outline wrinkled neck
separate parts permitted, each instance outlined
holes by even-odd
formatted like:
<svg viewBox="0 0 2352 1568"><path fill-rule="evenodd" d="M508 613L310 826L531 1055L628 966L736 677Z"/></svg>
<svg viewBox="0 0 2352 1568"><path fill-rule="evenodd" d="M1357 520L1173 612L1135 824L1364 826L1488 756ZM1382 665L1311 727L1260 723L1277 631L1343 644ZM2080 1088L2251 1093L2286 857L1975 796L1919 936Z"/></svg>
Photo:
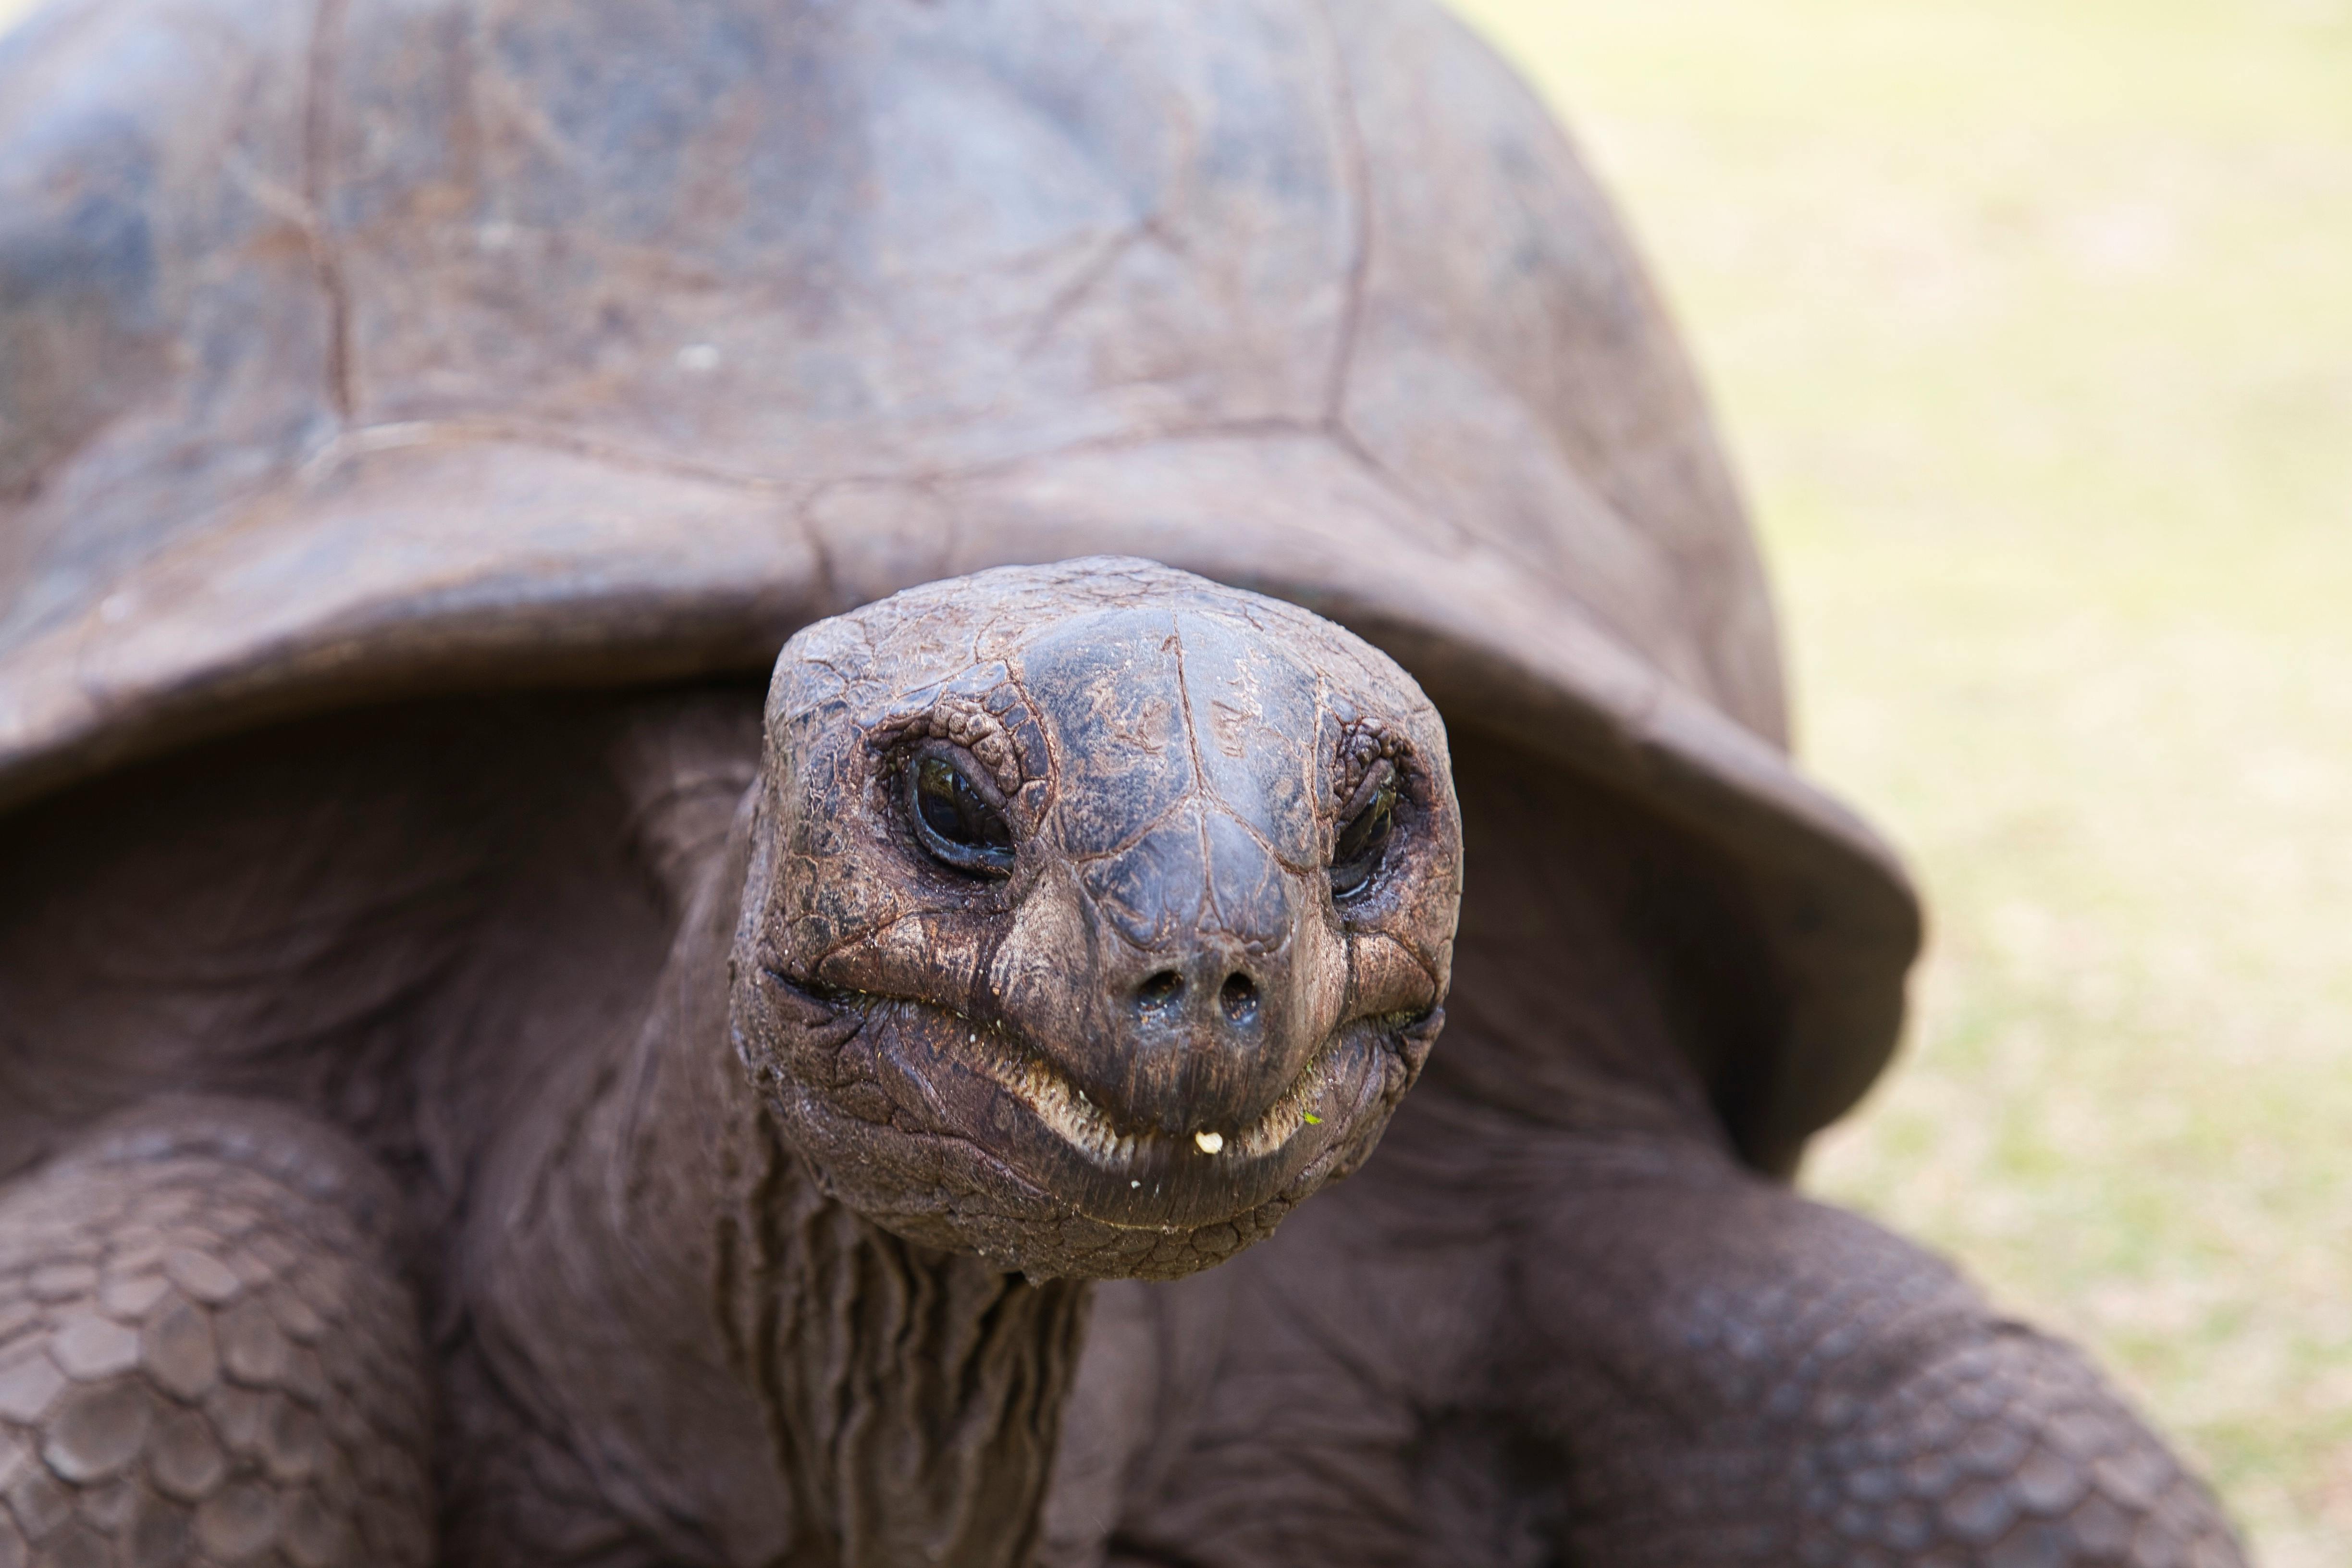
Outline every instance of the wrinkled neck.
<svg viewBox="0 0 2352 1568"><path fill-rule="evenodd" d="M1032 1554L1066 1401L1075 1375L1092 1286L1070 1279L1034 1284L967 1256L940 1252L898 1238L817 1193L779 1145L780 1182L744 1212L746 1250L725 1302L794 1500L796 1553L787 1560L866 1568L928 1563L1022 1568Z"/></svg>
<svg viewBox="0 0 2352 1568"><path fill-rule="evenodd" d="M1083 1282L1029 1283L970 1258L908 1244L824 1195L746 1079L727 1029L728 959L744 875L749 813L698 875L642 1031L544 1106L490 1180L471 1242L473 1310L494 1374L538 1432L593 1434L566 1455L597 1495L666 1553L757 1563L1020 1564L1029 1552L1090 1296Z"/></svg>

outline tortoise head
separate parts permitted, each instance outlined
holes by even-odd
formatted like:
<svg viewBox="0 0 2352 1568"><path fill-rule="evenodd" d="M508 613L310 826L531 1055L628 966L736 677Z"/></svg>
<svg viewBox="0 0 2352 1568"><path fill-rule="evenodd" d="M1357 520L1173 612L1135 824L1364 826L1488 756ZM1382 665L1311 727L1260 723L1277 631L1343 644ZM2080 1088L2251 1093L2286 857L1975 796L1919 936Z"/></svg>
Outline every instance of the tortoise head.
<svg viewBox="0 0 2352 1568"><path fill-rule="evenodd" d="M765 758L734 963L733 1030L743 1060L825 1189L870 1218L918 1242L970 1251L1034 1275L1174 1277L1212 1264L1267 1234L1288 1207L1363 1160L1420 1067L1441 1020L1459 896L1460 832L1440 719L1410 677L1355 636L1303 610L1147 563L1108 558L992 572L913 590L805 629L784 648L769 694Z"/></svg>

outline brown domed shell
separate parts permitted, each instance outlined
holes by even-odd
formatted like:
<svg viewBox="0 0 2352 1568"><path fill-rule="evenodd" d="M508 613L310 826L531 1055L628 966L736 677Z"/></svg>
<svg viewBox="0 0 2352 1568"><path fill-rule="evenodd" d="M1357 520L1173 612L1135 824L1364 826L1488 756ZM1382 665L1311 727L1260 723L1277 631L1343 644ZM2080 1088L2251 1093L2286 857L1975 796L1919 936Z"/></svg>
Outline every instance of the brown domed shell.
<svg viewBox="0 0 2352 1568"><path fill-rule="evenodd" d="M0 69L0 803L198 735L390 692L762 669L796 626L901 587L990 565L1106 552L1137 554L1302 603L1363 632L1414 673L1456 729L1483 729L1584 770L1720 848L1748 879L1780 960L1790 1008L1742 1144L1776 1165L1861 1092L1891 1048L1918 918L1903 874L1875 838L1789 765L1770 609L1748 534L1679 350L1605 203L1540 105L1486 51L1424 0L1030 0L1001 5L668 0L62 0L16 31Z"/></svg>

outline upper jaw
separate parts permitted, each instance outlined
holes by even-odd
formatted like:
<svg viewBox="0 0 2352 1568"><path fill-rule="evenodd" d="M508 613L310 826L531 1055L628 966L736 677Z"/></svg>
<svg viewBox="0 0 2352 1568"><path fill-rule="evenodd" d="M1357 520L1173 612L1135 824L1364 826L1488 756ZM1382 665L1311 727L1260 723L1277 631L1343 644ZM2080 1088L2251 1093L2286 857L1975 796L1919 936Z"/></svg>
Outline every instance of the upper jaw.
<svg viewBox="0 0 2352 1568"><path fill-rule="evenodd" d="M1333 1031L1261 1114L1241 1126L1173 1131L1132 1122L1101 1105L1011 1022L985 1022L936 1004L802 984L771 970L764 978L824 1010L832 1023L806 1037L814 1048L797 1066L810 1110L824 1121L868 1122L861 1162L887 1152L871 1147L876 1134L952 1140L978 1164L1011 1178L1045 1205L1112 1226L1172 1233L1227 1222L1276 1200L1303 1198L1336 1167L1357 1163L1413 1075L1419 1053L1400 1038L1414 1033L1410 1020L1358 1020Z"/></svg>

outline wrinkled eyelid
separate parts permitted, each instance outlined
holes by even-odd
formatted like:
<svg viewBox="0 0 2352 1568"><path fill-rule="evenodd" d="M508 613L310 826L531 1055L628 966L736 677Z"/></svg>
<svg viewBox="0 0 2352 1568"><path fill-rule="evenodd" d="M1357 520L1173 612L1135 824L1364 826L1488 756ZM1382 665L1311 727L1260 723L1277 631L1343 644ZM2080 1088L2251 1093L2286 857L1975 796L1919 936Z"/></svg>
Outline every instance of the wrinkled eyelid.
<svg viewBox="0 0 2352 1568"><path fill-rule="evenodd" d="M1392 821L1398 805L1402 801L1402 793L1393 776L1382 776L1367 782L1339 826L1334 841L1335 853L1345 846L1349 836L1360 826L1370 824L1376 816Z"/></svg>
<svg viewBox="0 0 2352 1568"><path fill-rule="evenodd" d="M1374 802L1384 786L1391 788L1400 803L1407 798L1406 772L1398 761L1381 757L1370 766L1349 796L1340 803L1339 819L1342 830Z"/></svg>

